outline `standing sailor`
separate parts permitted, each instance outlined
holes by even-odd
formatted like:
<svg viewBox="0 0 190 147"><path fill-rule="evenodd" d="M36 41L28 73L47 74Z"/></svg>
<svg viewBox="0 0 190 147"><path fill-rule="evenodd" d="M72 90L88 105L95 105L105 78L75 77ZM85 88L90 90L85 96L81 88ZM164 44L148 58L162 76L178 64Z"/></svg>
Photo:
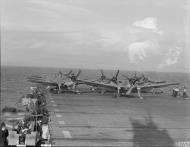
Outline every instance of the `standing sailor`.
<svg viewBox="0 0 190 147"><path fill-rule="evenodd" d="M172 89L174 90L173 91L172 95L173 97L177 97L179 94L179 89L180 88L176 87Z"/></svg>
<svg viewBox="0 0 190 147"><path fill-rule="evenodd" d="M179 92L180 92L178 87L175 88L176 93L176 97L179 96Z"/></svg>
<svg viewBox="0 0 190 147"><path fill-rule="evenodd" d="M187 90L185 86L183 87L182 96L183 98L187 98Z"/></svg>
<svg viewBox="0 0 190 147"><path fill-rule="evenodd" d="M1 144L0 145L4 146L4 147L8 146L8 142L7 138L9 134L8 129L7 130L6 126L4 122L2 122L0 128L0 133L1 131L0 135L1 134L0 138L1 142L0 140Z"/></svg>

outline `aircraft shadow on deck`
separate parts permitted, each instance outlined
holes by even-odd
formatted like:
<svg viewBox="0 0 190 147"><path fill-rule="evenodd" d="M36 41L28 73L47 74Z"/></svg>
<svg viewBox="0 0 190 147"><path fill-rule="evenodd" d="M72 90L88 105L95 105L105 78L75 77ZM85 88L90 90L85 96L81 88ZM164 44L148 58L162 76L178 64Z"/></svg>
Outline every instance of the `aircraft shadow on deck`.
<svg viewBox="0 0 190 147"><path fill-rule="evenodd" d="M130 121L133 128L133 132L134 134L133 139L134 147L148 147L159 146L164 147L166 146L171 147L176 146L173 144L175 144L173 140L168 133L166 129L159 129L157 125L153 122L151 118L146 119L145 123L138 120L130 118Z"/></svg>

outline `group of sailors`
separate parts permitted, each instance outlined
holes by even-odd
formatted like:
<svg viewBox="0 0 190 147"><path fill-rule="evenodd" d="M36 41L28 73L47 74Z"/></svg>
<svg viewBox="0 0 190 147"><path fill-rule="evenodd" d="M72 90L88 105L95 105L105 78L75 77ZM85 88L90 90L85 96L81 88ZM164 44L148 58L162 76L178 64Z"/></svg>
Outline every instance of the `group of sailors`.
<svg viewBox="0 0 190 147"><path fill-rule="evenodd" d="M29 95L27 96L31 99L35 99L35 103L29 103L26 108L27 111L30 112L28 116L27 116L19 123L18 124L18 130L16 131L22 131L19 133L25 134L33 128L34 130L32 131L36 131L40 133L40 136L42 136L42 125L47 125L49 121L49 113L46 106L46 97L44 92L41 88L37 87L33 89L32 88L32 93ZM35 122L35 124L30 123L32 122Z"/></svg>
<svg viewBox="0 0 190 147"><path fill-rule="evenodd" d="M16 125L14 125L12 130L15 131L16 131L17 134L20 134L19 139L19 144L25 144L26 134L31 134L31 132L36 131L39 133L39 136L42 136L43 132L42 127L43 125L47 125L49 121L49 113L46 107L46 97L44 92L41 88L37 87L38 88L33 89L31 94L28 94L24 97L30 100L27 106L26 107L26 114L24 118L16 123ZM1 125L1 140L3 140L0 145L0 146L4 146L8 145L8 141L7 138L9 134L8 129L6 129L6 126L4 122L2 122ZM35 101L31 101L31 99L35 99Z"/></svg>
<svg viewBox="0 0 190 147"><path fill-rule="evenodd" d="M187 98L187 88L185 86L181 89L178 87L173 88L172 92L172 96L175 97L182 96L180 97Z"/></svg>

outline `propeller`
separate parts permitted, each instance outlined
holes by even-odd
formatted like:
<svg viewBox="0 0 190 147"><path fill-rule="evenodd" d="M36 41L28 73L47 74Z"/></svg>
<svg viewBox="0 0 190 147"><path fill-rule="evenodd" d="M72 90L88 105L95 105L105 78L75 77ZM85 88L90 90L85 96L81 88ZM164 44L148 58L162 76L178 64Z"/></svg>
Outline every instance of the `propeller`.
<svg viewBox="0 0 190 147"><path fill-rule="evenodd" d="M68 76L74 71L71 70L67 73L63 74L63 73L64 72L60 71L57 73L55 73L55 77L57 78L58 77L63 78L63 76L69 77Z"/></svg>
<svg viewBox="0 0 190 147"><path fill-rule="evenodd" d="M134 77L135 78L137 78L137 74L135 70Z"/></svg>
<svg viewBox="0 0 190 147"><path fill-rule="evenodd" d="M72 71L71 69L69 72L65 74L65 76L69 75L73 72Z"/></svg>
<svg viewBox="0 0 190 147"><path fill-rule="evenodd" d="M64 74L65 77L69 78L69 77L73 71L71 69L69 72Z"/></svg>
<svg viewBox="0 0 190 147"><path fill-rule="evenodd" d="M80 74L81 74L81 70L79 69L77 74L75 75L73 72L70 77L70 78L72 81L76 81Z"/></svg>
<svg viewBox="0 0 190 147"><path fill-rule="evenodd" d="M78 84L77 80L81 73L82 72L81 69L79 69L77 74L75 75L73 72L70 77L70 78L73 83L73 88L75 91L76 93L77 91L77 86L79 83Z"/></svg>
<svg viewBox="0 0 190 147"><path fill-rule="evenodd" d="M69 73L63 74L60 70L59 72L55 74L55 78L58 85L58 90L59 88L58 92L60 92L62 84L64 83L63 78L64 76L68 77L72 72L72 70L70 70Z"/></svg>
<svg viewBox="0 0 190 147"><path fill-rule="evenodd" d="M63 74L60 70L58 73L58 77L61 78L63 77Z"/></svg>
<svg viewBox="0 0 190 147"><path fill-rule="evenodd" d="M117 83L117 78L119 74L119 70L118 69L115 75L115 76L112 77L111 81L115 83Z"/></svg>
<svg viewBox="0 0 190 147"><path fill-rule="evenodd" d="M141 78L144 82L152 82L146 77L145 77L144 73L142 73Z"/></svg>
<svg viewBox="0 0 190 147"><path fill-rule="evenodd" d="M127 77L129 76L123 75L122 76L128 80L130 84L130 85L134 85L143 77L137 77L137 76L135 71L135 75L131 78Z"/></svg>
<svg viewBox="0 0 190 147"><path fill-rule="evenodd" d="M56 78L60 78L59 81L61 81L65 75L66 78L70 78L69 77L73 71L71 69L69 72L64 74L60 71L57 73L55 75Z"/></svg>
<svg viewBox="0 0 190 147"><path fill-rule="evenodd" d="M142 78L145 78L145 76L143 72L141 75Z"/></svg>
<svg viewBox="0 0 190 147"><path fill-rule="evenodd" d="M99 79L104 80L106 79L106 77L102 69L100 70L101 74L101 78Z"/></svg>
<svg viewBox="0 0 190 147"><path fill-rule="evenodd" d="M81 72L80 68L76 76L77 79L81 73Z"/></svg>
<svg viewBox="0 0 190 147"><path fill-rule="evenodd" d="M77 79L81 73L81 70L79 69L78 73L75 75L72 71L71 69L68 73L64 74L61 72L62 74L61 73L62 76L60 80L59 78L58 85L59 91L57 92L60 92L61 86L66 82L61 81L63 77L63 75L67 77L68 78L70 78L73 82L74 84L73 85L75 88L77 83L74 83L78 80ZM60 72L59 73L60 75Z"/></svg>
<svg viewBox="0 0 190 147"><path fill-rule="evenodd" d="M117 72L115 76L117 78L119 74L119 70L117 70Z"/></svg>

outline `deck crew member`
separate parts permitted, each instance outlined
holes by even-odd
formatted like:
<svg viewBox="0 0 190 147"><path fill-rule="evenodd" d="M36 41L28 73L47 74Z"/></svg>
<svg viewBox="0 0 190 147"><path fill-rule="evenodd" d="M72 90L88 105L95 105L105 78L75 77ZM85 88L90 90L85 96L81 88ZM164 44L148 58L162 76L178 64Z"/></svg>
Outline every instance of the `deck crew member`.
<svg viewBox="0 0 190 147"><path fill-rule="evenodd" d="M0 135L1 139L0 137L1 143L1 145L5 146L4 147L8 146L8 142L7 138L9 134L8 129L6 127L5 123L3 122L2 121L0 130L1 134L0 132L1 136Z"/></svg>
<svg viewBox="0 0 190 147"><path fill-rule="evenodd" d="M179 88L177 87L175 88L176 94L176 96L179 96Z"/></svg>
<svg viewBox="0 0 190 147"><path fill-rule="evenodd" d="M173 97L177 97L179 94L179 88L177 87L176 86L173 90L173 95L172 93Z"/></svg>
<svg viewBox="0 0 190 147"><path fill-rule="evenodd" d="M187 98L187 90L185 86L184 85L182 92L182 96L183 98Z"/></svg>
<svg viewBox="0 0 190 147"><path fill-rule="evenodd" d="M176 97L175 87L174 89L173 87L172 92L172 96L175 97Z"/></svg>

